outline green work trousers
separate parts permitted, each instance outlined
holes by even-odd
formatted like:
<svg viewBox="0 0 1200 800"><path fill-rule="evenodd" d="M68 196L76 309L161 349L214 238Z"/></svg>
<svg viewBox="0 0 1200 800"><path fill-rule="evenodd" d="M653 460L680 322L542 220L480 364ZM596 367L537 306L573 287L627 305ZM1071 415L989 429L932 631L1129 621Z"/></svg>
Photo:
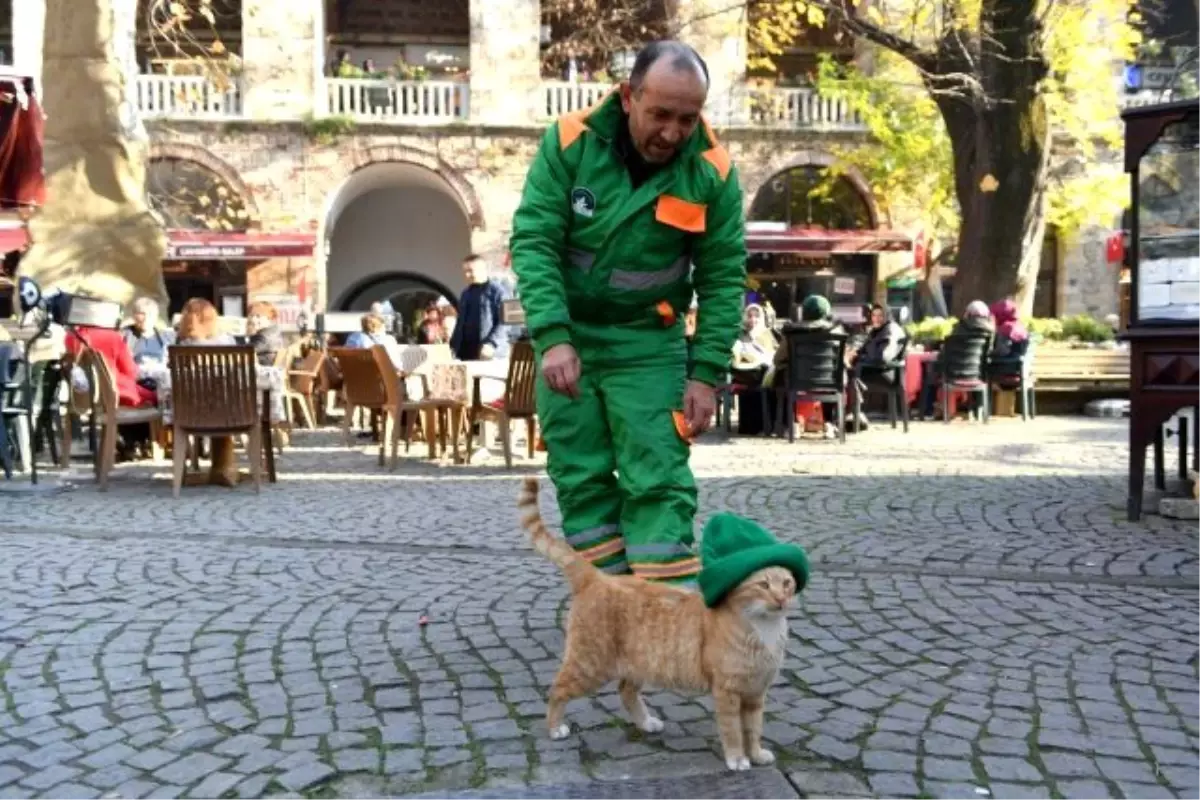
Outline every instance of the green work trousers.
<svg viewBox="0 0 1200 800"><path fill-rule="evenodd" d="M676 430L672 412L682 410L688 357L681 324L592 325L574 322L571 339L583 366L577 399L553 392L539 376L537 388L537 409L548 456L548 472L556 488L566 540L596 566L611 574L631 573L647 579L693 585L700 566L694 552L693 530L697 491L689 465L689 445Z"/></svg>

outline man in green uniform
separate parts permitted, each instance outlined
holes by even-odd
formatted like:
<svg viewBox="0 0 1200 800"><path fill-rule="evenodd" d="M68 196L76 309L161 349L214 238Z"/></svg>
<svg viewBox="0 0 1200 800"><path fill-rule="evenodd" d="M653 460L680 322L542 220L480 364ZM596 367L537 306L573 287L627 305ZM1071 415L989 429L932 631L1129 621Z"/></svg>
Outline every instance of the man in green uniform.
<svg viewBox="0 0 1200 800"><path fill-rule="evenodd" d="M512 264L540 368L537 408L568 542L610 574L631 572L648 579L694 584L699 565L692 548L697 489L688 464L690 438L709 427L715 408L714 386L723 380L740 322L746 258L741 194L735 169L700 114L708 89L707 67L691 47L666 40L648 45L637 57L629 80L593 108L563 117L547 131L528 174L511 241ZM698 321L689 364L683 319L694 293L698 301Z"/></svg>

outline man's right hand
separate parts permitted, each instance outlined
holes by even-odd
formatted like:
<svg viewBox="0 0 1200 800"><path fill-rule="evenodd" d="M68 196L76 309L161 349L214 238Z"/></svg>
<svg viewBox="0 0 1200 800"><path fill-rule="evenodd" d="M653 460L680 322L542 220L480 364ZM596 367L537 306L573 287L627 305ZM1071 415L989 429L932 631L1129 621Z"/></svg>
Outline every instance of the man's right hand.
<svg viewBox="0 0 1200 800"><path fill-rule="evenodd" d="M581 365L577 354L572 345L563 343L552 347L543 353L542 362L542 374L547 384L553 391L574 398L578 397L578 383L581 373Z"/></svg>

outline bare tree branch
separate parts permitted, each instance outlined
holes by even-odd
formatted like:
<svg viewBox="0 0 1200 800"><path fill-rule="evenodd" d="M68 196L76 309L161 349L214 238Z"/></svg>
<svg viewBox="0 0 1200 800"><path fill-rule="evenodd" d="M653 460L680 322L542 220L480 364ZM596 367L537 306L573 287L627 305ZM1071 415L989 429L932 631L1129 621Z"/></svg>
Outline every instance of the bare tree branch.
<svg viewBox="0 0 1200 800"><path fill-rule="evenodd" d="M889 32L857 15L848 0L821 0L814 4L840 23L848 32L892 51L909 61L923 71L932 72L935 58L934 54L920 47L916 43Z"/></svg>

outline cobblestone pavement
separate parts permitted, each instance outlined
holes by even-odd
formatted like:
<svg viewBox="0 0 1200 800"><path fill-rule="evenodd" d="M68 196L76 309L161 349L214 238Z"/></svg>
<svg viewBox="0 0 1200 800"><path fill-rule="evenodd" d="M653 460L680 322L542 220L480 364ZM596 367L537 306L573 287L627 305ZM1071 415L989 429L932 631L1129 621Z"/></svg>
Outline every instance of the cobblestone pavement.
<svg viewBox="0 0 1200 800"><path fill-rule="evenodd" d="M85 483L60 495L4 496L5 522L0 525L0 797L369 796L594 780L666 778L720 770L709 701L658 692L649 702L668 723L663 735L643 736L620 722L615 695L573 703L568 715L578 735L553 743L543 733L544 693L556 667L566 596L560 576L526 547L512 508L518 479L542 466L520 460L512 473L490 466L437 466L409 458L394 472L376 467L373 451L341 448L332 432L304 433L280 460L280 482L263 490L188 489L173 502L165 465L121 467L105 495ZM795 613L789 661L770 697L766 733L800 794L966 797L1193 797L1198 796L1197 527L1154 517L1134 526L1124 521L1125 426L1117 420L1044 419L1035 423L917 424L910 434L875 429L847 443L744 441L715 435L694 450L704 509L744 512L810 549L815 575Z"/></svg>

